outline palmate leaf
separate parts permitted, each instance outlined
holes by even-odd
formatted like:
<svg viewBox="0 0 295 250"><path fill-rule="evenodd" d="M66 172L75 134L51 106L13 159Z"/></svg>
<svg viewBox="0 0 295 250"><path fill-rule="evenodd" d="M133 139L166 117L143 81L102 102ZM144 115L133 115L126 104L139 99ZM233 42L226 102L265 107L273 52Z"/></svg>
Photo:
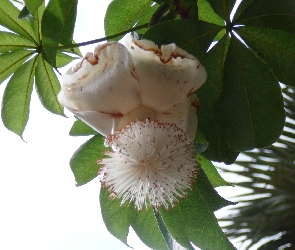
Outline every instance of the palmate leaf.
<svg viewBox="0 0 295 250"><path fill-rule="evenodd" d="M151 17L154 12L157 8L158 4L151 5L154 3L150 0L139 0L135 1L131 0L113 0L110 4L105 15L104 23L106 36L109 36L123 31L131 28L137 26L144 24L149 23ZM113 40L118 40L122 37L118 37Z"/></svg>
<svg viewBox="0 0 295 250"><path fill-rule="evenodd" d="M4 124L8 129L21 136L24 130L28 120L29 114L29 107L33 85L34 76L35 70L35 65L38 57L35 57L30 60L18 68L13 75L9 81L5 90L3 98L2 109L1 116L2 114L2 120Z"/></svg>
<svg viewBox="0 0 295 250"><path fill-rule="evenodd" d="M165 238L162 233L159 227L155 213L155 212L151 207L147 209L145 208L139 211L135 210L134 204L130 204L128 208L129 213L130 217L130 224L136 233L137 235L142 241L144 243L152 249L158 249L169 250L168 244L166 243Z"/></svg>
<svg viewBox="0 0 295 250"><path fill-rule="evenodd" d="M294 67L295 69L295 27L293 33L284 31L261 27L253 26L244 26L236 29L236 30L250 47L265 61L267 62L272 69L279 81L283 83L295 87Z"/></svg>
<svg viewBox="0 0 295 250"><path fill-rule="evenodd" d="M161 208L160 212L164 222L172 236L177 239L181 239L183 240L188 239L195 245L203 249L235 249L224 234L218 224L212 210L214 211L211 206L213 200L218 200L219 198L217 194L214 198L208 195L208 189L210 190L207 177L202 171L192 190L187 197L180 199L175 208L167 210ZM190 242L186 242L186 246L188 243ZM225 204L229 205L230 203Z"/></svg>
<svg viewBox="0 0 295 250"><path fill-rule="evenodd" d="M71 44L73 39L73 31L76 18L77 4L77 0L66 0L62 1L56 0L50 0L44 11L42 18L41 27L41 31L43 44L43 48L48 58L46 58L51 65L56 66L56 55L59 44Z"/></svg>
<svg viewBox="0 0 295 250"><path fill-rule="evenodd" d="M238 9L237 13L234 17L233 24L239 24L269 28L273 28L273 29L289 31L294 33L295 23L295 8L293 0L279 0L275 1L261 0L244 0Z"/></svg>
<svg viewBox="0 0 295 250"><path fill-rule="evenodd" d="M215 189L215 187L224 186L229 186L230 184L223 179L218 172L212 162L208 160L202 156L201 155L197 155L197 159L201 167L204 171L210 182Z"/></svg>
<svg viewBox="0 0 295 250"><path fill-rule="evenodd" d="M239 154L239 153L231 148L228 143L225 136L222 132L221 127L214 112L213 108L207 109L201 113L202 107L200 111L199 121L199 129L204 133L209 144L208 148L202 153L203 156L213 161L223 162L227 164L231 164L235 161Z"/></svg>
<svg viewBox="0 0 295 250"><path fill-rule="evenodd" d="M40 100L44 107L51 112L55 114L63 115L63 108L57 99L57 95L61 89L60 86L59 82L50 64L46 62L42 55L39 55L38 58L36 69L36 78L35 76L36 89Z"/></svg>
<svg viewBox="0 0 295 250"><path fill-rule="evenodd" d="M107 188L101 188L100 191L100 204L102 217L105 224L109 232L121 241L127 245L127 238L129 230L130 225L130 221L128 209L128 204L126 203L122 205L121 206L121 201L118 199L110 199L109 196L110 194Z"/></svg>
<svg viewBox="0 0 295 250"><path fill-rule="evenodd" d="M198 90L197 94L201 104L201 108L198 112L199 128L204 134L209 144L208 149L202 154L207 158L215 161L224 162L229 164L234 162L239 153L234 150L229 146L227 141L221 130L221 126L218 121L213 107L219 99L222 93L223 85L224 63L227 55L228 47L230 43L230 39L228 35L224 35L212 49L207 54L198 56L208 73L208 76L205 84Z"/></svg>
<svg viewBox="0 0 295 250"><path fill-rule="evenodd" d="M67 52L64 50L60 51L57 51L56 58L56 64L57 68L60 68L65 66L74 60L78 59L82 59L80 57L76 56L72 53L70 55L63 52ZM68 51L67 53L69 53Z"/></svg>
<svg viewBox="0 0 295 250"><path fill-rule="evenodd" d="M26 6L24 6L19 13L18 18L18 19L31 18L32 16L30 12Z"/></svg>
<svg viewBox="0 0 295 250"><path fill-rule="evenodd" d="M221 97L219 101L216 105L215 111L218 116L221 128L225 135L230 146L237 151L245 151L256 147L258 148L267 146L275 142L281 133L284 125L285 116L284 112L282 95L278 81L272 73L267 65L250 50L243 45L234 37L232 37L224 67L223 85L223 89Z"/></svg>
<svg viewBox="0 0 295 250"><path fill-rule="evenodd" d="M187 238L183 239L182 240L178 234L177 242L175 239L174 239L168 230L160 214L161 213L155 213L155 214L159 228L164 238L169 249L170 250L194 250L193 246L192 245ZM182 242L182 244L179 244L179 242ZM176 226L176 223L175 224ZM180 225L181 227L181 224ZM186 238L186 235L185 236ZM186 247L183 247L184 246Z"/></svg>
<svg viewBox="0 0 295 250"><path fill-rule="evenodd" d="M23 63L27 58L31 56L34 52L27 50L19 50L10 52L0 54L0 84L8 77L16 71Z"/></svg>
<svg viewBox="0 0 295 250"><path fill-rule="evenodd" d="M75 152L70 161L70 165L75 177L77 187L85 184L97 177L99 170L101 166L97 162L98 160L105 157L103 151L108 150L104 146L104 137L98 134L93 137L79 147L79 149Z"/></svg>
<svg viewBox="0 0 295 250"><path fill-rule="evenodd" d="M42 18L45 8L45 3L42 3L34 12L34 18L30 18L29 20L33 30L37 39L39 47L42 43L41 26L41 22ZM36 4L40 1L39 0L35 2L37 3Z"/></svg>
<svg viewBox="0 0 295 250"><path fill-rule="evenodd" d="M207 0L207 1L211 6L215 12L216 13L224 20L228 22L229 20L230 13L232 9L234 4L237 1L233 0Z"/></svg>
<svg viewBox="0 0 295 250"><path fill-rule="evenodd" d="M29 21L25 19L18 19L19 11L13 4L6 0L0 0L0 25L1 25L16 33L32 42L36 45L37 45L36 38Z"/></svg>
<svg viewBox="0 0 295 250"><path fill-rule="evenodd" d="M17 18L20 12L17 8L8 1L1 1L0 14L0 24L10 30L10 32L0 31L0 83L12 74L14 74L9 82L4 95L3 100L2 117L4 125L10 130L21 136L27 123L29 116L29 105L35 76L36 84L36 89L43 106L51 112L57 114L63 114L63 109L57 100L57 94L60 90L60 85L52 67L46 62L47 56L42 47L41 21L45 6L41 1L28 1L34 9L34 18L20 20ZM62 67L77 57L64 54L65 50L61 50L56 53L56 65ZM63 32L61 42L67 39L71 40L71 33L70 29L73 29L73 23L71 28L70 24ZM26 65L27 69L23 69ZM74 52L68 51L72 54Z"/></svg>
<svg viewBox="0 0 295 250"><path fill-rule="evenodd" d="M147 245L153 249L164 249L169 250L167 245L161 232L157 224L157 220L153 209L151 208L147 210L145 208L139 212L134 209L134 203L129 204L127 203L121 205L120 199L110 199L109 196L110 194L107 188L101 188L100 195L101 211L105 224L109 231L111 233L117 238L127 245L127 237L130 225L136 231L139 238Z"/></svg>
<svg viewBox="0 0 295 250"><path fill-rule="evenodd" d="M74 136L84 136L95 135L99 132L96 131L92 128L83 122L82 120L78 119L74 122L74 123L69 133L69 135Z"/></svg>
<svg viewBox="0 0 295 250"><path fill-rule="evenodd" d="M35 45L33 43L26 39L20 36L13 33L2 31L0 31L0 53L3 53L16 50L23 49L34 49L35 47Z"/></svg>
<svg viewBox="0 0 295 250"><path fill-rule="evenodd" d="M295 245L295 195L295 172L294 167L295 153L295 148L294 144L295 138L295 133L288 133L288 137L280 137L278 143L266 148L244 153L250 157L249 160L237 161L237 164L244 168L238 172L235 167L226 166L222 167L223 171L234 173L247 178L245 181L235 183L235 185L248 188L249 192L242 196L235 197L236 200L245 201L240 206L229 211L229 215L219 220L230 222L224 229L228 235L238 241L243 241L247 248L263 245L258 249L282 249L288 245L291 250ZM285 96L285 107L288 117L285 129L290 130L289 124L294 124L295 96L293 88L282 88Z"/></svg>
<svg viewBox="0 0 295 250"><path fill-rule="evenodd" d="M198 8L199 20L208 22L222 26L224 25L224 22L222 18L216 14L210 5L207 0L198 0Z"/></svg>
<svg viewBox="0 0 295 250"><path fill-rule="evenodd" d="M109 198L110 194L106 187L101 189L100 199L103 219L107 227L112 234L126 244L129 225L133 228L139 237L145 244L153 249L168 249L173 250L177 243L188 249L193 249L190 241L203 249L231 249L235 249L228 240L221 230L212 211L216 210L231 203L221 198L212 187L205 174L202 172L193 186L187 197L181 198L175 207L167 209L161 208L159 212L155 212L152 208L144 209L139 211L135 210L133 202L128 205L125 202L122 206L120 199L113 199Z"/></svg>
<svg viewBox="0 0 295 250"><path fill-rule="evenodd" d="M25 4L27 8L34 17L36 18L39 16L35 14L37 13L36 12L40 6L44 3L44 0L24 0Z"/></svg>

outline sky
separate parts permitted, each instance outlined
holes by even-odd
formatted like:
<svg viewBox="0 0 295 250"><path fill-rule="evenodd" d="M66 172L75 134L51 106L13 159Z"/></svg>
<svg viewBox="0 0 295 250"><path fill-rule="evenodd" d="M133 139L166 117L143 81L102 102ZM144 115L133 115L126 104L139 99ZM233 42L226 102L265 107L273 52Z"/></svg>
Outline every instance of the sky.
<svg viewBox="0 0 295 250"><path fill-rule="evenodd" d="M24 141L8 130L0 122L0 249L9 250L88 250L100 249L109 250L119 250L130 249L109 233L105 227L100 212L99 197L100 181L96 179L81 187L76 187L74 177L69 166L69 161L72 155L79 146L90 137L70 137L68 133L74 121L73 115L66 111L67 118L52 114L43 108L34 90L30 107L30 118L24 133ZM79 1L77 19L74 36L76 43L104 37L103 20L109 0L99 2L98 6L93 6L94 1L88 0ZM137 238L135 233L131 231L128 243L136 249L144 250L149 249ZM82 54L93 51L94 45L81 47ZM6 85L4 82L0 87L0 96L2 96ZM229 189L225 191L221 187L220 194L227 194ZM68 66L60 72L65 72Z"/></svg>

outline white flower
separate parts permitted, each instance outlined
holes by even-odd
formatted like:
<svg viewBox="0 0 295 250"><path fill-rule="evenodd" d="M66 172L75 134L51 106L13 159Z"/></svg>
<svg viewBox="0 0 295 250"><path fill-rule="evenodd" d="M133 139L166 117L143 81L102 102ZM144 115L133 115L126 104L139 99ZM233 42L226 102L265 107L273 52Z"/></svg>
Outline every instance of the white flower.
<svg viewBox="0 0 295 250"><path fill-rule="evenodd" d="M122 198L122 203L134 201L137 209L140 210L145 206L147 207L151 206L157 209L163 205L166 209L176 201L178 197L184 197L197 175L198 166L192 144L192 140L185 131L172 124L159 123L153 120L140 121L138 120L129 124L106 138L106 142L112 147L112 152L106 153L111 158L104 158L99 163L103 165L102 174L103 172L102 184L110 188L111 197L116 198Z"/></svg>
<svg viewBox="0 0 295 250"><path fill-rule="evenodd" d="M126 48L119 43L112 42L102 45L96 47L94 53L87 53L83 60L70 69L63 75L61 80L62 86L62 90L58 96L59 102L95 129L105 136L112 132L114 119L120 117L141 105L138 89L138 81L134 77L134 69L132 60L130 54Z"/></svg>
<svg viewBox="0 0 295 250"><path fill-rule="evenodd" d="M160 48L152 42L147 40L137 40L128 35L124 45L116 42L112 42L97 46L94 53L87 53L82 61L66 72L62 79L62 89L58 97L60 103L93 128L106 137L105 144L111 146L112 152L106 153L110 158L101 159L102 169L102 184L110 189L112 198L122 198L122 202L135 202L137 209L152 206L157 209L161 206L167 208L175 202L180 197L184 197L191 186L191 182L196 178L198 165L196 160L192 142L196 134L198 122L197 117L198 100L194 93L206 80L206 71L197 58L173 44L164 45Z"/></svg>
<svg viewBox="0 0 295 250"><path fill-rule="evenodd" d="M147 40L140 40L132 39L127 37L128 41L127 46L133 60L135 70L139 83L139 90L142 104L157 111L164 111L171 108L175 104L184 101L198 89L203 85L206 79L206 71L197 58L179 48L174 44L163 45L160 49L154 42Z"/></svg>

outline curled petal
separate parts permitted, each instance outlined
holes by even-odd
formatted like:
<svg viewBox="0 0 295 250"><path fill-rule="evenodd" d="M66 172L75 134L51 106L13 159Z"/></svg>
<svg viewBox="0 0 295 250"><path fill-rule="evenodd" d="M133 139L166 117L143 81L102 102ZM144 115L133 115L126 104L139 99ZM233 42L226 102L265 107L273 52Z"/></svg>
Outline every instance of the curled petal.
<svg viewBox="0 0 295 250"><path fill-rule="evenodd" d="M97 47L96 46L94 53L87 53L82 61L69 70L63 75L61 80L62 86L62 90L59 95L59 100L63 106L76 110L83 111L97 111L105 113L118 113L125 114L141 105L138 89L138 82L134 75L134 67L128 50L122 45L118 43L108 43Z"/></svg>
<svg viewBox="0 0 295 250"><path fill-rule="evenodd" d="M185 51L179 48L174 44L163 45L160 50L153 42L146 40L140 40L132 39L131 45L127 47L129 50L134 63L136 75L139 82L139 88L142 104L157 111L164 111L171 108L175 104L184 101L198 89L202 86L206 79L206 71L197 58L189 54Z"/></svg>

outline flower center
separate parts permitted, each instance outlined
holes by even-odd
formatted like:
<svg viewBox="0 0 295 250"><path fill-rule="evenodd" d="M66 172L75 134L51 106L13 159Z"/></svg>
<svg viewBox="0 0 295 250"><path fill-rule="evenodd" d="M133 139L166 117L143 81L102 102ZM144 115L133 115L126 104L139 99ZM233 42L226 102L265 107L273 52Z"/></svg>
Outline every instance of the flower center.
<svg viewBox="0 0 295 250"><path fill-rule="evenodd" d="M198 164L196 160L192 144L192 140L183 130L172 124L164 123L160 123L154 120L132 122L106 138L106 143L112 147L113 151L106 154L112 158L104 158L100 163L104 165L103 172L102 185L109 187L112 198L122 198L122 204L126 201L130 202L134 201L138 210L142 209L144 204L147 208L150 205L157 209L163 205L166 209L176 201L178 197L182 197L186 195L187 191L191 186L191 182L196 178L198 170Z"/></svg>

